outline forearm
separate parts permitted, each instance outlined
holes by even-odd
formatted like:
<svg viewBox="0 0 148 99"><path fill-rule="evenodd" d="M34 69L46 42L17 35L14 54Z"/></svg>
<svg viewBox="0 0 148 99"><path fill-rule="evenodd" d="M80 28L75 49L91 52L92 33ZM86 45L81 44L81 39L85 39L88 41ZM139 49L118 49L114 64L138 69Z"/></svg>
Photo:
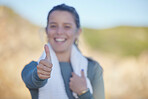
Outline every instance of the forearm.
<svg viewBox="0 0 148 99"><path fill-rule="evenodd" d="M24 68L22 72L22 78L24 82L29 89L35 89L39 88L43 86L47 83L47 79L45 80L40 79L37 74L37 70L36 65L37 67L37 62L32 62L30 63L24 67Z"/></svg>
<svg viewBox="0 0 148 99"><path fill-rule="evenodd" d="M91 95L90 90L87 91L87 92L79 96L79 99L94 99L92 93Z"/></svg>

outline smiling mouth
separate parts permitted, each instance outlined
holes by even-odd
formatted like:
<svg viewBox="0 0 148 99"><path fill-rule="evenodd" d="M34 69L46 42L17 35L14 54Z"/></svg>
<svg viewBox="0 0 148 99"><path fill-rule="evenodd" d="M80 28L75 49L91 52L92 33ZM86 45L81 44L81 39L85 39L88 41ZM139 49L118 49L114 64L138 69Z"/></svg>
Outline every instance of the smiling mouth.
<svg viewBox="0 0 148 99"><path fill-rule="evenodd" d="M65 42L67 40L64 38L55 38L54 40L57 42Z"/></svg>

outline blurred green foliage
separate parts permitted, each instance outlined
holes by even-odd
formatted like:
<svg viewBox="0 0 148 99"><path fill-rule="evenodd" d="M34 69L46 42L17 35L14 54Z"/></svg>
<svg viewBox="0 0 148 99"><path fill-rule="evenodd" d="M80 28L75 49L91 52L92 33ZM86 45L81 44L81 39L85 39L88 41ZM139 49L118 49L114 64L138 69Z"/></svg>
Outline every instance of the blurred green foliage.
<svg viewBox="0 0 148 99"><path fill-rule="evenodd" d="M134 27L123 26L119 27L108 29L97 30L93 29L83 28L83 36L85 40L91 48L95 49L96 50L102 51L110 53L112 53L124 56L131 56L129 55L137 56L142 52L148 50L148 27Z"/></svg>

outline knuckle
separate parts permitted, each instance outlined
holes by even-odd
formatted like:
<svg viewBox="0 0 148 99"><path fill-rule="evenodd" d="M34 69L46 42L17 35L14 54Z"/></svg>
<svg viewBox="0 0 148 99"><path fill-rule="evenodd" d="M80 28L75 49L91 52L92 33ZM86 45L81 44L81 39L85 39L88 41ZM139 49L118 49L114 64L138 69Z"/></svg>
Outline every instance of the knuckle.
<svg viewBox="0 0 148 99"><path fill-rule="evenodd" d="M44 59L44 61L46 64L50 64L49 63L48 59Z"/></svg>
<svg viewBox="0 0 148 99"><path fill-rule="evenodd" d="M50 68L49 71L50 73L52 70L52 68Z"/></svg>
<svg viewBox="0 0 148 99"><path fill-rule="evenodd" d="M37 71L42 70L42 65L38 65L37 67Z"/></svg>
<svg viewBox="0 0 148 99"><path fill-rule="evenodd" d="M37 65L37 69L41 69L41 65Z"/></svg>
<svg viewBox="0 0 148 99"><path fill-rule="evenodd" d="M45 59L41 59L43 60L40 60L39 64L45 64L46 60Z"/></svg>
<svg viewBox="0 0 148 99"><path fill-rule="evenodd" d="M49 60L45 58L44 60L47 61Z"/></svg>
<svg viewBox="0 0 148 99"><path fill-rule="evenodd" d="M39 64L42 64L43 60L44 59L40 60Z"/></svg>
<svg viewBox="0 0 148 99"><path fill-rule="evenodd" d="M49 66L53 67L53 65L54 64L50 63L51 65Z"/></svg>
<svg viewBox="0 0 148 99"><path fill-rule="evenodd" d="M46 72L46 73L49 77L50 73L50 72Z"/></svg>
<svg viewBox="0 0 148 99"><path fill-rule="evenodd" d="M45 66L43 66L42 69L45 70L46 70Z"/></svg>
<svg viewBox="0 0 148 99"><path fill-rule="evenodd" d="M47 69L47 67L45 66L43 66L43 70L46 71Z"/></svg>
<svg viewBox="0 0 148 99"><path fill-rule="evenodd" d="M48 78L51 78L51 75L49 75Z"/></svg>
<svg viewBox="0 0 148 99"><path fill-rule="evenodd" d="M49 63L49 67L52 68L53 66L53 64L51 63Z"/></svg>

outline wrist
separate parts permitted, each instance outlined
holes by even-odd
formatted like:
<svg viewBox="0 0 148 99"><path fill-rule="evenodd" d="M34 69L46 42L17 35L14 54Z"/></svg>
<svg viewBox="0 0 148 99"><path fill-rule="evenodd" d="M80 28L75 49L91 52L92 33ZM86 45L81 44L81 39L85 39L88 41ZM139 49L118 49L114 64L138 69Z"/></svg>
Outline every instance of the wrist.
<svg viewBox="0 0 148 99"><path fill-rule="evenodd" d="M84 94L88 92L90 90L88 88L82 91L78 94L79 96Z"/></svg>

